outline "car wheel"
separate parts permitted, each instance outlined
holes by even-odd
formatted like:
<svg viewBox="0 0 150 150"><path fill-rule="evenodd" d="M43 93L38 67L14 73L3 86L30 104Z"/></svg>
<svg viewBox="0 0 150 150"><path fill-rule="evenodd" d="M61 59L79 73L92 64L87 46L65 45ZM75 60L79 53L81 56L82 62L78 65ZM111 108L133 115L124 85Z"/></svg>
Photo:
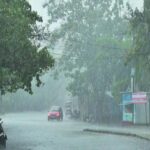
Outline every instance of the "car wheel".
<svg viewBox="0 0 150 150"><path fill-rule="evenodd" d="M3 143L3 147L6 148L6 140L4 140Z"/></svg>

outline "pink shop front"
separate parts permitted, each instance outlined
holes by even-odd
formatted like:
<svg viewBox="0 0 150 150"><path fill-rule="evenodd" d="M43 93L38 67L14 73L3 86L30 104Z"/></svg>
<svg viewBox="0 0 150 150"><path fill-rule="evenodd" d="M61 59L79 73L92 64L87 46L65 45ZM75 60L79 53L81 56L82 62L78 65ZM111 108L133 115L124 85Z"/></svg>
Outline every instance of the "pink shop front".
<svg viewBox="0 0 150 150"><path fill-rule="evenodd" d="M133 93L129 92L125 92L123 93L122 94L122 123L125 124L150 124L150 105L149 100L148 96L149 97L147 92L139 92Z"/></svg>

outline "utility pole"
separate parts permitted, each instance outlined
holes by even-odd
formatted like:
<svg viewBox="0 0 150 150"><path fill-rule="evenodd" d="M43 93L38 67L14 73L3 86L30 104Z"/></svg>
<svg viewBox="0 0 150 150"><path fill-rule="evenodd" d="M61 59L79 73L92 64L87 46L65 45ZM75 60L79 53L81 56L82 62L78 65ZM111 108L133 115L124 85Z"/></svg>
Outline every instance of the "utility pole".
<svg viewBox="0 0 150 150"><path fill-rule="evenodd" d="M131 92L134 93L135 84L135 80L134 82L135 78L134 80L135 74L135 68L131 68Z"/></svg>
<svg viewBox="0 0 150 150"><path fill-rule="evenodd" d="M135 87L135 68L131 68L131 94L134 93ZM135 125L135 113L136 109L135 111L136 107L134 103L133 105L133 122Z"/></svg>
<svg viewBox="0 0 150 150"><path fill-rule="evenodd" d="M0 89L0 113L2 113L2 91Z"/></svg>

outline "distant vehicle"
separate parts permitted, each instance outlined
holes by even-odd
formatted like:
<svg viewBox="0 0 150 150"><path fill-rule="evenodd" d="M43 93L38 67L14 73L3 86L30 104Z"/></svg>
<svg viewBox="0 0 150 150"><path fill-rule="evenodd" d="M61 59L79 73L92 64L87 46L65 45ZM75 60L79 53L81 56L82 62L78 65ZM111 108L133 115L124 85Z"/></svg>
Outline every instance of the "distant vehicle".
<svg viewBox="0 0 150 150"><path fill-rule="evenodd" d="M72 102L71 101L67 101L65 104L65 112L66 116L71 117L72 117Z"/></svg>
<svg viewBox="0 0 150 150"><path fill-rule="evenodd" d="M2 126L3 121L0 119L0 150L2 148L6 148L6 143L7 137Z"/></svg>
<svg viewBox="0 0 150 150"><path fill-rule="evenodd" d="M63 120L63 111L61 107L59 106L52 106L49 112L48 113L48 121L53 119L58 120Z"/></svg>

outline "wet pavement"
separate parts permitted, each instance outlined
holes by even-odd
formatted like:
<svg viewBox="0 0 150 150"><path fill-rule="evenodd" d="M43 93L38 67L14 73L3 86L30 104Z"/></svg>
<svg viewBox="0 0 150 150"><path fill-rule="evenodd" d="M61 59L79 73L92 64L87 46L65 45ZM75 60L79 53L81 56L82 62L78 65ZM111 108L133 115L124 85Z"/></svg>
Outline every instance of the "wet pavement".
<svg viewBox="0 0 150 150"><path fill-rule="evenodd" d="M138 138L142 139L147 140L150 142L150 126L146 125L148 126L144 125L128 125L124 126L120 125L94 125L96 126L92 126L83 130L86 132L104 133L109 134L120 135L129 136Z"/></svg>
<svg viewBox="0 0 150 150"><path fill-rule="evenodd" d="M150 141L143 140L136 138L124 136L114 135L103 134L95 133L83 132L83 129L92 127L92 125L80 122L73 121L67 120L67 119L61 122L57 121L53 121L47 122L47 114L42 112L40 113L27 112L29 113L10 114L3 116L4 124L6 132L8 136L7 146L7 150L150 150Z"/></svg>

